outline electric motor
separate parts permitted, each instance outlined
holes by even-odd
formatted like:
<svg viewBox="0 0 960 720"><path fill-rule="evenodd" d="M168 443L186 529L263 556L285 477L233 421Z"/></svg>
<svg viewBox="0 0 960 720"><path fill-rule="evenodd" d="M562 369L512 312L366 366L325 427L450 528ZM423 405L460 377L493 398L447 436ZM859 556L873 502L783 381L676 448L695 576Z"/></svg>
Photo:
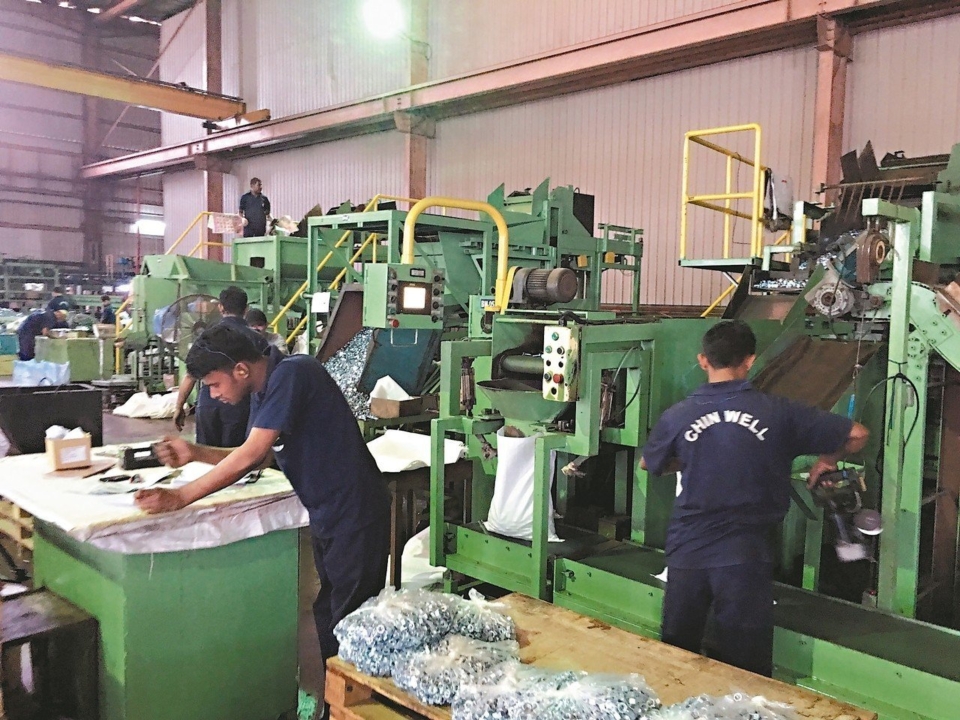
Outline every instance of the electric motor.
<svg viewBox="0 0 960 720"><path fill-rule="evenodd" d="M579 288L578 280L575 272L568 268L540 269L524 268L517 271L514 281L514 290L513 297L514 301L529 302L540 304L566 303L576 298Z"/></svg>

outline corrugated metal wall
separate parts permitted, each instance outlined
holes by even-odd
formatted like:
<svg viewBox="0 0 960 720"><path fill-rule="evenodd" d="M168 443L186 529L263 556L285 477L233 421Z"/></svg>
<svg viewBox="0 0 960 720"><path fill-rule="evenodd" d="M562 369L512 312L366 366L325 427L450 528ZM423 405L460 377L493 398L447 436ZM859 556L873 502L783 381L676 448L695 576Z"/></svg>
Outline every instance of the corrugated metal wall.
<svg viewBox="0 0 960 720"><path fill-rule="evenodd" d="M377 194L401 194L404 163L403 155L404 141L400 133L379 133L245 160L235 163L231 169L232 187L226 188L225 209L236 211L240 193L246 191L250 178L257 176L263 181L264 192L270 199L274 216L288 215L297 220L317 204L329 208L345 200L360 204Z"/></svg>
<svg viewBox="0 0 960 720"><path fill-rule="evenodd" d="M567 0L525 0L521 2L505 3L500 0L476 0L455 2L442 0L430 3L431 79L440 79L524 58L735 3L735 0Z"/></svg>
<svg viewBox="0 0 960 720"><path fill-rule="evenodd" d="M163 175L163 202L165 229L164 246L169 247L201 212L206 209L206 198L204 190L203 175L202 171L188 171L190 172L167 173ZM192 242L184 241L187 253L196 243L200 237L198 229L191 234Z"/></svg>
<svg viewBox="0 0 960 720"><path fill-rule="evenodd" d="M205 26L204 5L203 1L162 23L160 35L160 48L164 49L159 68L159 79L166 82L185 83L192 88L205 89ZM161 116L161 132L163 145L186 142L202 137L206 134L201 120L163 112Z"/></svg>
<svg viewBox="0 0 960 720"><path fill-rule="evenodd" d="M386 41L374 40L362 25L359 0L223 0L224 92L239 92L251 109L269 108L275 118L339 104L394 90L407 84L407 41L402 38Z"/></svg>
<svg viewBox="0 0 960 720"><path fill-rule="evenodd" d="M328 208L348 199L358 204L378 193L402 195L403 159L403 138L397 133L382 133L247 159L234 163L224 182L224 211L236 213L240 195L247 190L251 177L259 177L263 182L263 192L270 199L274 217L288 215L298 221L318 203ZM198 171L164 174L164 207L166 226L165 246L169 247L204 207L205 199L202 173ZM188 250L196 243L186 243Z"/></svg>
<svg viewBox="0 0 960 720"><path fill-rule="evenodd" d="M760 56L440 122L430 155L430 192L472 198L483 197L502 181L511 189L533 186L549 175L554 184L572 184L597 197L597 220L644 228L645 240L642 280L642 301L660 304L694 304L710 302L724 283L717 273L677 268L683 135L686 130L759 121L765 132L763 161L793 179L796 188L809 187L816 66L816 51L803 49ZM719 252L722 225L705 211L695 219L693 252L704 258ZM694 192L719 192L723 190L722 167L708 165L697 156ZM607 280L609 302L622 302L628 289ZM746 224L741 224L736 236L742 239ZM744 172L742 189L748 189L748 178Z"/></svg>
<svg viewBox="0 0 960 720"><path fill-rule="evenodd" d="M17 84L0 83L0 233L0 253L6 256L77 262L83 260L83 187L77 178L83 152L83 100L80 96ZM0 0L3 27L0 33L0 49L43 60L81 64L81 34L57 19L74 20L69 9L34 8L21 0ZM105 159L159 145L159 118L156 112L135 108L128 111L113 132L107 133L121 113L124 105L105 101L99 102L99 126L103 140L97 156ZM128 230L136 218L136 187L130 182L111 184L105 196L103 231L104 253L120 257L136 254L136 238ZM111 37L102 39L97 68L107 71L146 74L157 54L157 41L141 35L135 38ZM141 182L140 205L141 216L160 217L161 201L157 179ZM146 245L152 249L158 242L148 240Z"/></svg>
<svg viewBox="0 0 960 720"><path fill-rule="evenodd" d="M860 149L870 139L879 158L889 151L904 150L908 156L945 153L960 140L960 83L957 76L960 65L960 15L859 34L854 37L853 61L849 67L844 149Z"/></svg>

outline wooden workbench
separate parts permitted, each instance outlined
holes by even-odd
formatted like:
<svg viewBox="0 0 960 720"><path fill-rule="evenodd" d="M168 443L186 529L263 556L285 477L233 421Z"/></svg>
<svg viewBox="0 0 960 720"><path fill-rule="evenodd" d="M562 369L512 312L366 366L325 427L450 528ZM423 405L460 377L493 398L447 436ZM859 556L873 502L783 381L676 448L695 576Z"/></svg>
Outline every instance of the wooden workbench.
<svg viewBox="0 0 960 720"><path fill-rule="evenodd" d="M876 714L785 683L756 675L617 628L557 606L513 593L502 600L517 626L521 660L525 663L553 669L641 674L666 706L700 694L723 695L739 691L790 704L802 720L877 720ZM411 715L389 709L390 701L431 720L450 720L450 709L426 706L399 689L389 678L374 678L359 672L351 665L336 657L328 661L326 699L331 708L331 719L358 718L403 718Z"/></svg>

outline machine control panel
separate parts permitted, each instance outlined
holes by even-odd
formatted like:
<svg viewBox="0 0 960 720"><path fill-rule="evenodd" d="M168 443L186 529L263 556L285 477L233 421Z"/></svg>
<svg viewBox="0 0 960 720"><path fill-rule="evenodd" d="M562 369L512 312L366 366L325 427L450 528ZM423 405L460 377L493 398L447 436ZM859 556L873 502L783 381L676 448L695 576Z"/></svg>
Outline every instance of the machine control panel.
<svg viewBox="0 0 960 720"><path fill-rule="evenodd" d="M445 279L443 270L418 266L394 264L371 264L364 267L364 299L363 322L365 326L384 328L436 329L442 328L444 309L444 289Z"/></svg>
<svg viewBox="0 0 960 720"><path fill-rule="evenodd" d="M579 361L579 329L575 327L548 326L544 328L542 391L545 399L569 402L577 400L578 396Z"/></svg>

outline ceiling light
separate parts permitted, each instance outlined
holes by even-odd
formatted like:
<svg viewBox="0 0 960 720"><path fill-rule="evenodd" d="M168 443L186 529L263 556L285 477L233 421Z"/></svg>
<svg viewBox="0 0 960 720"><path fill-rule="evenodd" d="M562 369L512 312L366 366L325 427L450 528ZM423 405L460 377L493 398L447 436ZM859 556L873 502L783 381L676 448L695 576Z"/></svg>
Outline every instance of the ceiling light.
<svg viewBox="0 0 960 720"><path fill-rule="evenodd" d="M392 38L402 34L405 28L405 18L404 9L399 0L366 0L362 8L363 19L368 31L375 37L382 39Z"/></svg>

